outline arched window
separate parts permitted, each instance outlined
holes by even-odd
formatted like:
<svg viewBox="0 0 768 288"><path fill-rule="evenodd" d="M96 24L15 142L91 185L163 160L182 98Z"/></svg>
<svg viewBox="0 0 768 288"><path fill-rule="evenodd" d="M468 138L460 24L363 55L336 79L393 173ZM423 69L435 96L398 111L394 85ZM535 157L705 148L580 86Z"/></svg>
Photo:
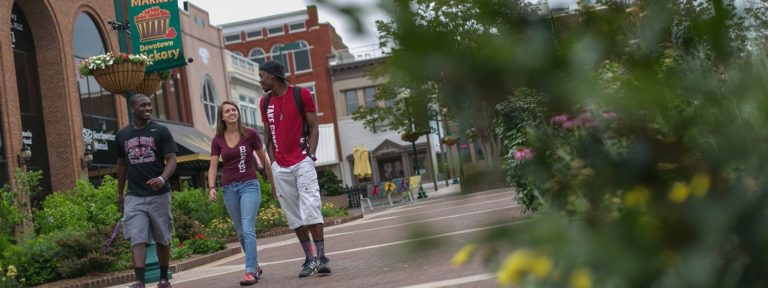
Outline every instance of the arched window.
<svg viewBox="0 0 768 288"><path fill-rule="evenodd" d="M94 76L79 76L77 80L77 87L79 94L82 117L84 141L93 141L94 145L92 168L110 167L116 164L115 151L116 147L114 138L110 136L118 129L117 125L115 95L103 89L95 80ZM106 51L102 36L91 16L85 12L79 14L73 28L73 51L74 63L76 64L91 56L102 54Z"/></svg>
<svg viewBox="0 0 768 288"><path fill-rule="evenodd" d="M265 53L263 49L259 48L255 48L250 51L249 55L249 59L252 61L259 63L259 65L261 65L266 62Z"/></svg>
<svg viewBox="0 0 768 288"><path fill-rule="evenodd" d="M215 92L215 88L214 84L212 80L209 76L206 76L203 82L202 93L201 98L207 119L210 125L213 126L215 125L216 121L217 104Z"/></svg>
<svg viewBox="0 0 768 288"><path fill-rule="evenodd" d="M281 63L286 67L288 67L287 64L287 60L286 62L287 57L288 56L284 55L290 51L284 51L282 50L284 46L283 44L278 44L274 46L273 46L270 51L272 60L273 60L277 61Z"/></svg>
<svg viewBox="0 0 768 288"><path fill-rule="evenodd" d="M298 47L292 51L293 55L293 59L294 69L295 73L310 71L312 70L309 51L309 45L304 41L297 41Z"/></svg>

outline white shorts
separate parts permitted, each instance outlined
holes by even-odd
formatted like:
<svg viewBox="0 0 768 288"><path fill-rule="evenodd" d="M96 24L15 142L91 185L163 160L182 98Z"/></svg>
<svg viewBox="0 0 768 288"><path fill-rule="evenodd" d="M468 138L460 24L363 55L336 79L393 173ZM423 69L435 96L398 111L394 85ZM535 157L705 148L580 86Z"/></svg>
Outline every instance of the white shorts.
<svg viewBox="0 0 768 288"><path fill-rule="evenodd" d="M321 210L322 205L318 181L314 163L308 156L304 160L290 167L281 167L277 162L273 162L271 167L279 202L287 220L290 229L295 229L301 226L323 223L323 218Z"/></svg>

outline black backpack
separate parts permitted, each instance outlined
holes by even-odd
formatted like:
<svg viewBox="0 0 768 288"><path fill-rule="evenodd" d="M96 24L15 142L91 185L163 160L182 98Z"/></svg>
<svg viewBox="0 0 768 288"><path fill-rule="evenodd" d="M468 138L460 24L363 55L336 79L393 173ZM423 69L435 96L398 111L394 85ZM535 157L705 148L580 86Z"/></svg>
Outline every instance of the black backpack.
<svg viewBox="0 0 768 288"><path fill-rule="evenodd" d="M293 86L293 96L298 111L300 111L302 118L302 136L304 145L303 149L309 152L309 129L306 118L303 102L301 98L301 87ZM266 99L264 100L262 109L262 113L266 113L268 107L271 100L272 94L272 90L265 95Z"/></svg>

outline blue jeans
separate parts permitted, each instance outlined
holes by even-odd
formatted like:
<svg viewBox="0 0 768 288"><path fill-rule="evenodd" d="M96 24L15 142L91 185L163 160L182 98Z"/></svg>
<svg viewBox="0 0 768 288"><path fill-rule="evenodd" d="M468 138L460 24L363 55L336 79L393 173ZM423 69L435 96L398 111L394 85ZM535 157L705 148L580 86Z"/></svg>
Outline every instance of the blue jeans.
<svg viewBox="0 0 768 288"><path fill-rule="evenodd" d="M240 243L245 255L245 273L253 272L255 273L258 266L256 235L255 226L261 198L260 192L260 188L258 179L241 182L234 182L223 186L223 196L225 205L235 227Z"/></svg>

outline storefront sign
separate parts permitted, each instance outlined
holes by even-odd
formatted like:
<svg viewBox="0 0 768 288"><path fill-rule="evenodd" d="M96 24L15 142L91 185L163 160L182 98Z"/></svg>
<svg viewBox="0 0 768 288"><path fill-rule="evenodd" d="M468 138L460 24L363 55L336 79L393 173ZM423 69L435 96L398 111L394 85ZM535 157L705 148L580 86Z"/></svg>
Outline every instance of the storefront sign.
<svg viewBox="0 0 768 288"><path fill-rule="evenodd" d="M22 131L22 143L25 145L32 145L33 143L32 139L33 135L33 133L29 130L24 130L26 131Z"/></svg>
<svg viewBox="0 0 768 288"><path fill-rule="evenodd" d="M115 134L111 134L90 130L92 129L83 128L83 139L85 143L94 143L94 151L108 151L109 147L108 142L115 142Z"/></svg>
<svg viewBox="0 0 768 288"><path fill-rule="evenodd" d="M176 67L185 65L186 61L183 51L179 10L177 0L130 0L128 4L128 18L131 23L132 54L145 54L153 60L153 64L147 67L147 72L170 69Z"/></svg>

